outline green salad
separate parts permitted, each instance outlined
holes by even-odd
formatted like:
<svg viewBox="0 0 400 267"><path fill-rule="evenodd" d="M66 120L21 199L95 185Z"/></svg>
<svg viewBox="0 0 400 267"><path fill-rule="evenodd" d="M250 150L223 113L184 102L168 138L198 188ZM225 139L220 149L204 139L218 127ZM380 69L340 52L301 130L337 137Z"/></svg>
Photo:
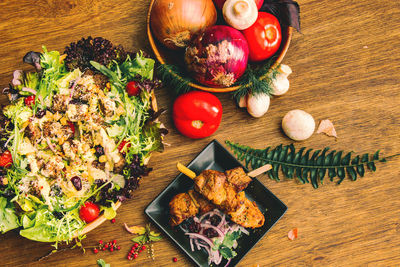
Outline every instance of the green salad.
<svg viewBox="0 0 400 267"><path fill-rule="evenodd" d="M28 52L24 58L24 62L32 64L36 70L31 72L15 71L9 87L4 90L12 103L0 110L0 233L18 228L21 236L33 240L44 242L52 242L69 241L80 234L86 225L102 214L109 220L116 216L115 208L116 202L126 200L138 186L141 178L149 173L151 169L146 166L152 151L163 151L162 136L168 132L157 119L159 113L154 106L153 90L160 85L159 81L153 78L154 60L148 57L141 52L131 53L101 37L94 38L88 37L67 46L63 54L43 48L43 52Z"/></svg>

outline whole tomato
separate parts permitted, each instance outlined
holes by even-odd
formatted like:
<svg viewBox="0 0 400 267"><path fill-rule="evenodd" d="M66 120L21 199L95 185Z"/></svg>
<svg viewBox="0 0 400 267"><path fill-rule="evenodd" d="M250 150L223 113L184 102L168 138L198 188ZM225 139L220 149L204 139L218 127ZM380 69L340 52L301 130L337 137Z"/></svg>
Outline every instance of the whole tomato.
<svg viewBox="0 0 400 267"><path fill-rule="evenodd" d="M173 119L176 127L180 133L190 138L197 139L207 137L213 134L218 129L222 116L222 107L221 103L217 97L210 93L197 91L192 91L178 97L174 103L173 108Z"/></svg>
<svg viewBox="0 0 400 267"><path fill-rule="evenodd" d="M94 221L99 215L100 211L99 206L91 202L86 202L85 204L80 207L79 214L80 218L85 222L88 223Z"/></svg>
<svg viewBox="0 0 400 267"><path fill-rule="evenodd" d="M252 61L261 61L266 59L270 57L276 53L280 46L282 37L280 24L276 17L269 13L263 12L259 12L258 17L255 23L250 27L242 31L248 43L249 47L249 59Z"/></svg>

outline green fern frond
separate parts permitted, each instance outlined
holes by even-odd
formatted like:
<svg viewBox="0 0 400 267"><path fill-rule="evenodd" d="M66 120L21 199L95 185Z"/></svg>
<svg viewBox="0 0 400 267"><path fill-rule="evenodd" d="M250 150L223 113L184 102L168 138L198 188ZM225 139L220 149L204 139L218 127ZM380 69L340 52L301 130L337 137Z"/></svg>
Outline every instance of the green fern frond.
<svg viewBox="0 0 400 267"><path fill-rule="evenodd" d="M279 181L279 170L281 170L285 177L291 179L295 177L302 183L310 183L314 188L318 188L319 185L323 183L325 177L328 176L332 182L335 177L339 177L337 183L340 184L347 176L353 181L357 180L358 176L364 177L366 167L372 171L376 171L376 162L386 162L387 159L400 155L398 154L388 157L381 158L379 154L379 150L372 155L366 153L362 155L352 156L352 152L345 154L341 151L330 150L329 146L321 150L317 150L300 148L297 152L293 144L284 146L282 144L274 148L268 147L264 149L255 149L228 141L225 142L239 160L245 162L246 167L251 166L252 170L258 168L266 164L271 164L273 168L267 173L271 179Z"/></svg>

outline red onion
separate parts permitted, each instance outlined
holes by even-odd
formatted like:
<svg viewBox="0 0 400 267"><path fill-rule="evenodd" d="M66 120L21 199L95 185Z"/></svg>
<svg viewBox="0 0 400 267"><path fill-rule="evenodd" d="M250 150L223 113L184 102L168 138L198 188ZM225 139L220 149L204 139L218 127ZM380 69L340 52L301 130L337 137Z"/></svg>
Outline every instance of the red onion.
<svg viewBox="0 0 400 267"><path fill-rule="evenodd" d="M37 93L37 91L31 88L27 87L23 87L22 90L23 91L33 93L31 94L36 95Z"/></svg>
<svg viewBox="0 0 400 267"><path fill-rule="evenodd" d="M200 239L204 241L211 247L213 247L213 242L208 238L202 235L194 233L185 233L185 235L189 235L189 237L196 238Z"/></svg>
<svg viewBox="0 0 400 267"><path fill-rule="evenodd" d="M202 84L213 87L228 87L232 85L242 76L245 71L247 66L249 50L247 41L241 32L231 27L222 25L218 25L207 28L205 32L197 37L190 46L187 47L185 55L185 61L188 69L196 80Z"/></svg>
<svg viewBox="0 0 400 267"><path fill-rule="evenodd" d="M206 229L210 228L215 230L218 234L220 237L224 237L224 233L220 230L222 229L217 228L217 227L210 224L202 224L204 223L200 224L200 226Z"/></svg>

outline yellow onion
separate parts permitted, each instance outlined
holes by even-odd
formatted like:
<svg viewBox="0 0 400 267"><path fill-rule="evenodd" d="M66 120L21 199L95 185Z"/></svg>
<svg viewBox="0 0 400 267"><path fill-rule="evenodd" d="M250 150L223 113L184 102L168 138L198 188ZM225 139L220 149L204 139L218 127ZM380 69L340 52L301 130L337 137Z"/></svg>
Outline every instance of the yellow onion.
<svg viewBox="0 0 400 267"><path fill-rule="evenodd" d="M198 33L215 24L217 17L217 13L212 0L155 0L152 7L150 21L152 32L159 42L160 42L170 49L177 49L186 47L194 34Z"/></svg>

